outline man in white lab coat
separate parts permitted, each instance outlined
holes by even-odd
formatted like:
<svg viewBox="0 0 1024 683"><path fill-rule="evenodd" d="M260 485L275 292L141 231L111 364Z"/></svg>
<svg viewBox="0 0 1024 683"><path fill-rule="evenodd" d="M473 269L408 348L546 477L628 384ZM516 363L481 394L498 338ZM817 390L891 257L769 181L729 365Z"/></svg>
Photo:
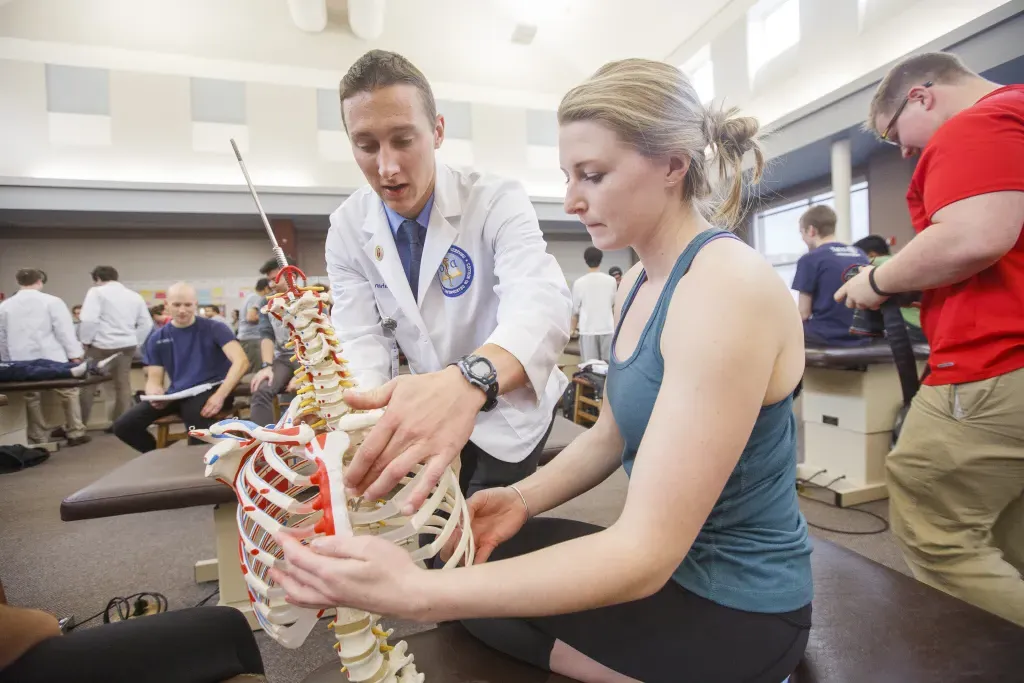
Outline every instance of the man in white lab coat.
<svg viewBox="0 0 1024 683"><path fill-rule="evenodd" d="M571 299L563 272L547 249L531 201L519 183L488 175L458 171L434 160L444 137L444 118L438 114L430 86L421 72L398 54L375 50L358 59L341 82L342 117L356 160L369 184L352 194L332 215L326 246L327 269L335 302L331 316L361 391L347 393L349 404L362 409L387 406L386 414L366 439L348 471L346 482L366 497L380 497L417 463L425 463L428 473L409 504L418 505L451 462L462 453L460 482L464 492L512 484L533 472L551 428L554 408L568 381L555 364L569 337ZM398 365L394 342L405 354L413 374L392 378Z"/></svg>
<svg viewBox="0 0 1024 683"><path fill-rule="evenodd" d="M86 358L101 361L114 356L111 371L115 400L112 421L115 421L133 405L131 393L131 364L137 348L144 343L153 327L152 317L143 296L119 283L117 270L110 266L96 266L91 274L94 284L86 294L80 315L79 337L86 350ZM95 396L94 390L86 390L82 397L82 418L88 423Z"/></svg>
<svg viewBox="0 0 1024 683"><path fill-rule="evenodd" d="M73 320L65 303L58 298L41 291L45 283L45 273L36 269L20 269L15 276L20 288L14 296L0 305L0 361L22 361L45 360L61 362L81 362L85 351L75 335ZM59 395L65 415L64 429L68 447L88 443L92 439L86 434L80 411L80 393L78 388L52 389ZM50 440L42 410L41 391L23 392L27 410L27 438L31 445Z"/></svg>

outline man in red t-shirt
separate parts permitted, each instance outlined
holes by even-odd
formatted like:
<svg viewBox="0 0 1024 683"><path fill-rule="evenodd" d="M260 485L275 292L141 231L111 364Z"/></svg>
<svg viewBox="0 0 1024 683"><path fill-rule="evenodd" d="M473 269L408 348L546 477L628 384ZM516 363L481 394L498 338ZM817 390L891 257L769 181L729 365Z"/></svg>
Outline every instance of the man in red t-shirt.
<svg viewBox="0 0 1024 683"><path fill-rule="evenodd" d="M930 374L912 404L897 445L887 460L891 524L909 565L918 579L1024 626L1024 294L1024 85L1001 86L972 73L954 54L932 53L911 57L896 65L881 82L872 101L868 125L884 140L900 146L905 157L921 154L906 197L917 236L885 265L863 271L835 294L850 307L875 309L892 293L923 290L922 327L931 345Z"/></svg>

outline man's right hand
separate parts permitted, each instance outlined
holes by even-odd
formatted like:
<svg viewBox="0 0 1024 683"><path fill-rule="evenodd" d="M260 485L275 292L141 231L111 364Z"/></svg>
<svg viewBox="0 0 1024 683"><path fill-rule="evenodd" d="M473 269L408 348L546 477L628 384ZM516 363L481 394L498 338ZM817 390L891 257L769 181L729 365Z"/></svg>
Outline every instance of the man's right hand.
<svg viewBox="0 0 1024 683"><path fill-rule="evenodd" d="M496 547L516 535L528 520L527 510L518 493L507 486L480 490L469 499L468 504L472 531L476 547L475 564L484 563ZM443 560L450 558L461 537L462 529L458 528L452 535L440 554Z"/></svg>
<svg viewBox="0 0 1024 683"><path fill-rule="evenodd" d="M252 393L255 393L263 382L270 382L273 376L273 367L267 367L258 371L252 378L250 384L250 389Z"/></svg>
<svg viewBox="0 0 1024 683"><path fill-rule="evenodd" d="M166 393L164 387L157 385L147 384L145 390L145 395L150 396L163 395ZM149 401L151 406L156 409L162 409L167 405L167 401Z"/></svg>

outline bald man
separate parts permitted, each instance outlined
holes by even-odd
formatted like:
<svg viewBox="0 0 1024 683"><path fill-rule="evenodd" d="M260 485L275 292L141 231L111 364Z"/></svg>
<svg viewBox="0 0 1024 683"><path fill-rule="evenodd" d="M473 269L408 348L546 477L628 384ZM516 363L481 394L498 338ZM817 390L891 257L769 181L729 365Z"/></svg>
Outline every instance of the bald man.
<svg viewBox="0 0 1024 683"><path fill-rule="evenodd" d="M197 316L197 296L194 288L186 283L177 283L168 289L165 310L171 317L170 323L154 331L147 340L143 353L147 376L146 396L172 394L209 384L213 386L192 396L170 401L143 401L126 412L113 425L114 435L140 453L156 449L156 442L147 429L157 418L176 413L188 427L207 428L215 421L219 412L231 406L233 389L248 369L249 362L243 348L226 323Z"/></svg>

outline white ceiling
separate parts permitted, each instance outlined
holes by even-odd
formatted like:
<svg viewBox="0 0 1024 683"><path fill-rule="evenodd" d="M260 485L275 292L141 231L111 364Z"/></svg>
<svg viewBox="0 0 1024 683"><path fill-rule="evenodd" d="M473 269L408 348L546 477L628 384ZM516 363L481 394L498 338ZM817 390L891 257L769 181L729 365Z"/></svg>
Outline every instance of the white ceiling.
<svg viewBox="0 0 1024 683"><path fill-rule="evenodd" d="M89 46L251 64L255 78L266 65L342 72L361 54L372 47L397 51L409 57L434 82L559 95L608 60L632 56L664 59L731 0L386 0L384 31L379 40L359 40L348 29L345 0L328 0L329 24L322 33L307 33L294 26L285 0L6 0L0 0L0 37L58 45ZM539 27L533 45L523 46L510 42L515 25L525 21ZM120 68L132 70L131 62Z"/></svg>

